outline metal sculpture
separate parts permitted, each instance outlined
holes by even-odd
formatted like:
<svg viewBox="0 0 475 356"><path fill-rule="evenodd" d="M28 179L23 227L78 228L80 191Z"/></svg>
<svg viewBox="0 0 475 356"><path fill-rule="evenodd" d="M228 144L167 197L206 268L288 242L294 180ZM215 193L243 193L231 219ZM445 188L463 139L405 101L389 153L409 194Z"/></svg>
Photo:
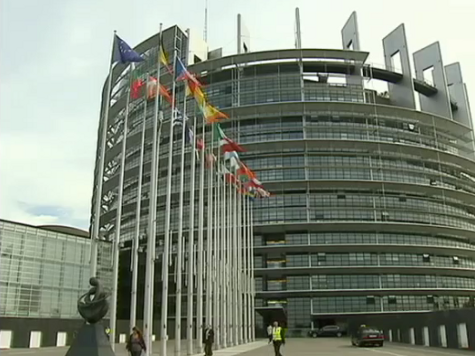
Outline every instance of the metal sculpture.
<svg viewBox="0 0 475 356"><path fill-rule="evenodd" d="M91 287L89 291L81 296L78 300L77 308L79 313L85 321L86 320L89 324L94 324L102 320L107 313L109 308L108 297L109 297L109 293L105 291L100 281L95 277L91 277L89 281Z"/></svg>
<svg viewBox="0 0 475 356"><path fill-rule="evenodd" d="M110 294L103 286L97 277L91 277L89 281L91 288L78 299L77 308L80 315L86 321L78 332L65 356L115 356L111 346L111 341L114 342L116 340L110 340L101 321L107 314L109 307L108 299Z"/></svg>

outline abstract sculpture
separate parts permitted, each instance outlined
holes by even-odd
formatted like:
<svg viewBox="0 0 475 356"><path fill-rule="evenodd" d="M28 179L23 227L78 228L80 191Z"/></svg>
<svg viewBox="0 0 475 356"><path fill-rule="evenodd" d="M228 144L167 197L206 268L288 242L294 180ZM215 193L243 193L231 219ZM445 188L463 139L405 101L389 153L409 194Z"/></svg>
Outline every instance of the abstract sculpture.
<svg viewBox="0 0 475 356"><path fill-rule="evenodd" d="M78 300L77 308L80 315L90 324L94 324L101 320L107 314L108 310L108 299L109 295L105 291L99 280L94 277L90 277L89 283L92 287L88 292L81 296Z"/></svg>
<svg viewBox="0 0 475 356"><path fill-rule="evenodd" d="M100 322L106 315L109 307L108 302L109 293L107 293L98 279L92 276L89 281L91 287L89 291L81 296L78 300L77 307L79 313L85 322L79 331L76 337L73 341L70 348L65 356L115 356L108 338L105 332L104 326Z"/></svg>

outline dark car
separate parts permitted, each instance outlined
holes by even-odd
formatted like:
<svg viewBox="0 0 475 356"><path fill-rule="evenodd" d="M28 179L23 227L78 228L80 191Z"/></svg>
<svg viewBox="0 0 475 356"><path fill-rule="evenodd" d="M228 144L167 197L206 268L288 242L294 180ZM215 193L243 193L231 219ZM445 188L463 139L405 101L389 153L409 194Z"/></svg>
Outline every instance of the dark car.
<svg viewBox="0 0 475 356"><path fill-rule="evenodd" d="M336 325L328 325L318 329L309 331L309 336L311 337L340 337L344 335L345 331L340 327Z"/></svg>
<svg viewBox="0 0 475 356"><path fill-rule="evenodd" d="M376 328L370 327L360 327L356 333L352 337L351 341L352 345L360 347L365 346L377 346L382 347L384 343L384 335L381 331Z"/></svg>

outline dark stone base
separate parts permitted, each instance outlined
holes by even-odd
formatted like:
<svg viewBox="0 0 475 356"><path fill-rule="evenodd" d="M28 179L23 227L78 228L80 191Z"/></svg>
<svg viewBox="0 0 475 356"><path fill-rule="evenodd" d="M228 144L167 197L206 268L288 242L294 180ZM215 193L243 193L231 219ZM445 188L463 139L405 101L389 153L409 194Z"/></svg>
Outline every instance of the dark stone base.
<svg viewBox="0 0 475 356"><path fill-rule="evenodd" d="M84 324L79 331L71 346L65 356L115 356L110 344L110 342L106 334L102 323L98 323L96 324Z"/></svg>

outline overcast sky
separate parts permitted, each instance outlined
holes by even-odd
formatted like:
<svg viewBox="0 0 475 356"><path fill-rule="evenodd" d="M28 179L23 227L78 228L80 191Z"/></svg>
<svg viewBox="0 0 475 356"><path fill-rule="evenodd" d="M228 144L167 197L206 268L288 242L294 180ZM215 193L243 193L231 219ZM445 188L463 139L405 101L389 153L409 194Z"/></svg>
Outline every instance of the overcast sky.
<svg viewBox="0 0 475 356"><path fill-rule="evenodd" d="M56 223L88 228L101 87L107 74L113 30L133 46L157 32L161 21L166 28L178 23L183 29L190 28L203 32L205 0L128 0L2 0L0 6L0 218L35 224ZM435 41L441 41L444 64L460 61L471 98L475 102L475 0L401 0L397 1L361 0L318 1L314 0L208 0L208 42L211 49L223 47L226 55L236 51L236 14L241 13L251 35L251 51L281 48L292 48L294 44L294 8L300 6L303 47L341 48L340 30L353 10L357 10L362 50L371 52L369 62L384 63L381 39L401 23L405 23L409 44L409 51L413 52Z"/></svg>

